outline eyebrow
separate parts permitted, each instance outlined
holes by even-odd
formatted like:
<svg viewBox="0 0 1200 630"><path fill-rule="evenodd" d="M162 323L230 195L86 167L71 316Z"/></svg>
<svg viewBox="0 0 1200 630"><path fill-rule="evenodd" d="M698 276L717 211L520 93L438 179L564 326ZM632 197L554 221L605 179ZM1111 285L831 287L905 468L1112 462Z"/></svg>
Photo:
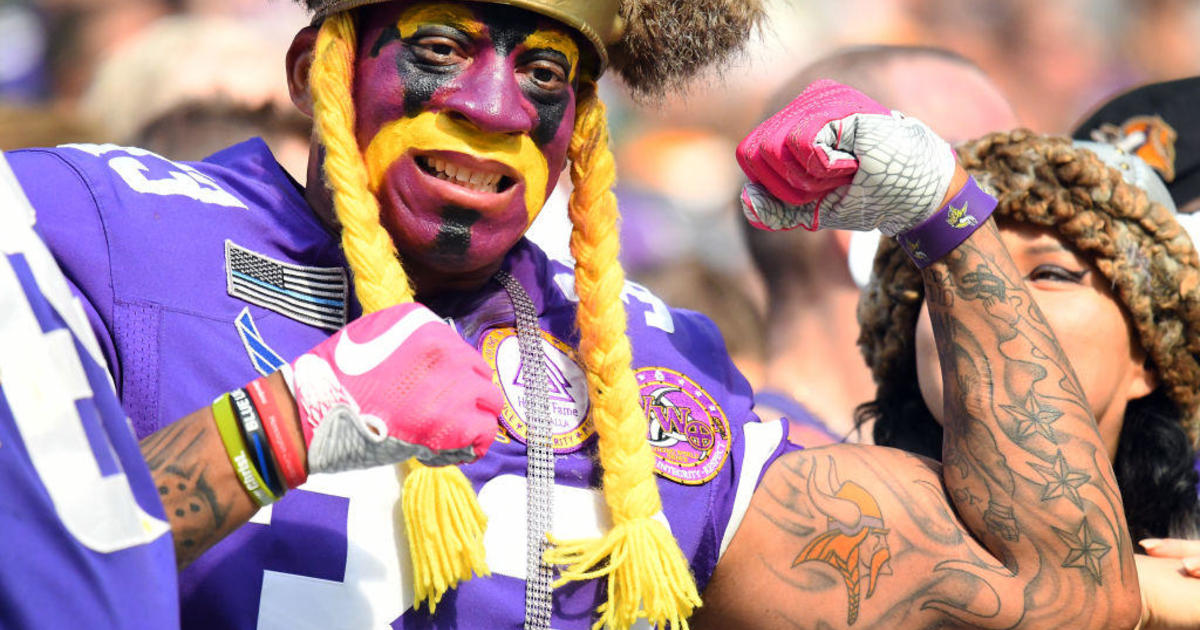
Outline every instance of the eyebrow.
<svg viewBox="0 0 1200 630"><path fill-rule="evenodd" d="M579 49L574 40L568 36L556 30L540 29L527 36L522 43L528 48L538 50L544 50L562 55L567 64L570 77L573 80L579 57Z"/></svg>
<svg viewBox="0 0 1200 630"><path fill-rule="evenodd" d="M1029 255L1051 254L1058 253L1069 253L1069 249L1058 243L1047 243L1045 244L1039 244L1030 246L1023 249L1022 253Z"/></svg>
<svg viewBox="0 0 1200 630"><path fill-rule="evenodd" d="M441 6L418 6L406 10L397 20L397 29L405 39L410 37L421 27L433 24L437 24L450 26L470 36L477 36L483 32L483 25L467 10L461 7Z"/></svg>

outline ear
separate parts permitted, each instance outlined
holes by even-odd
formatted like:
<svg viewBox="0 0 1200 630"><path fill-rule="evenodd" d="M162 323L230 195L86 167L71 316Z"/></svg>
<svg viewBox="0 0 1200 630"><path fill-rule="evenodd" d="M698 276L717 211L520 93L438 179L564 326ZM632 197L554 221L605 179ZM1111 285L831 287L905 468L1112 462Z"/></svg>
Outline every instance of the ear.
<svg viewBox="0 0 1200 630"><path fill-rule="evenodd" d="M313 60L315 44L319 28L318 26L309 26L298 32L289 48L286 57L287 81L291 100L298 109L311 118L313 114L313 101L309 81L309 73Z"/></svg>
<svg viewBox="0 0 1200 630"><path fill-rule="evenodd" d="M1135 361L1132 367L1132 371L1126 398L1132 400L1144 397L1153 392L1158 386L1158 382L1156 373L1153 367L1150 363L1149 358L1142 361Z"/></svg>

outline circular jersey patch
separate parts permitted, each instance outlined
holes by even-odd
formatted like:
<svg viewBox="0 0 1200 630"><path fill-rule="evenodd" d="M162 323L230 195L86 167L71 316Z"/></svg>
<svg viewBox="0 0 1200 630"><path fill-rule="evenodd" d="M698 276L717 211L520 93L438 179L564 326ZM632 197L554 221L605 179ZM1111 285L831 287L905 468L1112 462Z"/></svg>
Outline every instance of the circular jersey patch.
<svg viewBox="0 0 1200 630"><path fill-rule="evenodd" d="M541 331L543 337L541 345L546 358L546 369L549 382L549 400L553 425L552 443L556 453L569 453L579 450L596 431L588 415L590 408L585 374L573 357L574 353L570 347L545 331ZM505 398L505 404L500 418L503 425L514 439L526 444L527 432L524 373L515 328L503 328L489 332L481 344L481 354L493 369L493 381L500 386Z"/></svg>
<svg viewBox="0 0 1200 630"><path fill-rule="evenodd" d="M641 396L640 401L648 422L648 439L656 457L656 471L664 477L686 485L698 485L708 482L716 476L727 460L731 445L728 421L716 401L692 380L680 373L666 368L640 368L636 374Z"/></svg>

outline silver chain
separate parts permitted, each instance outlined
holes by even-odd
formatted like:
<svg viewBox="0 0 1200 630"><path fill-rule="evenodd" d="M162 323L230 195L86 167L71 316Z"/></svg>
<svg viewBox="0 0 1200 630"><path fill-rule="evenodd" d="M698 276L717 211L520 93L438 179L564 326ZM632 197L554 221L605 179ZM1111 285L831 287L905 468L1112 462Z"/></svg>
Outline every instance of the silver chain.
<svg viewBox="0 0 1200 630"><path fill-rule="evenodd" d="M527 570L525 597L525 629L530 630L549 630L552 610L551 569L542 559L548 542L547 537L552 523L553 507L554 457L547 371L536 307L520 283L507 272L500 271L495 276L505 289L514 307L518 342L525 385L524 407L526 424L527 466Z"/></svg>

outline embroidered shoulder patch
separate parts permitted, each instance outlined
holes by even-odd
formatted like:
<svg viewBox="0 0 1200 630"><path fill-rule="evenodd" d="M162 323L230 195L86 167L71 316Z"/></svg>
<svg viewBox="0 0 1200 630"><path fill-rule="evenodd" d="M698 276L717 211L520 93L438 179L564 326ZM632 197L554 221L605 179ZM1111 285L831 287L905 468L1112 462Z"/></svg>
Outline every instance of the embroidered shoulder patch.
<svg viewBox="0 0 1200 630"><path fill-rule="evenodd" d="M303 323L329 330L336 330L346 325L348 288L346 272L341 268L306 267L283 262L239 246L231 241L225 240L225 250L227 281L227 292L231 296L262 307Z"/></svg>
<svg viewBox="0 0 1200 630"><path fill-rule="evenodd" d="M732 443L728 421L719 405L711 396L687 376L667 368L646 367L637 370L636 377L640 392L640 401L648 423L648 439L656 458L656 471L659 475L685 485L700 485L713 479L726 464Z"/></svg>
<svg viewBox="0 0 1200 630"><path fill-rule="evenodd" d="M251 361L257 371L264 376L268 376L282 367L286 363L265 341L259 332L249 309L245 306L235 321L236 328Z"/></svg>
<svg viewBox="0 0 1200 630"><path fill-rule="evenodd" d="M563 454L579 450L596 431L589 416L590 407L586 378L569 345L542 330L542 345L549 384L549 398L553 429L552 443L556 453ZM488 332L481 345L481 353L492 368L494 382L501 387L505 402L500 419L502 427L514 439L526 444L527 424L525 417L525 379L516 332L514 328L502 328Z"/></svg>

